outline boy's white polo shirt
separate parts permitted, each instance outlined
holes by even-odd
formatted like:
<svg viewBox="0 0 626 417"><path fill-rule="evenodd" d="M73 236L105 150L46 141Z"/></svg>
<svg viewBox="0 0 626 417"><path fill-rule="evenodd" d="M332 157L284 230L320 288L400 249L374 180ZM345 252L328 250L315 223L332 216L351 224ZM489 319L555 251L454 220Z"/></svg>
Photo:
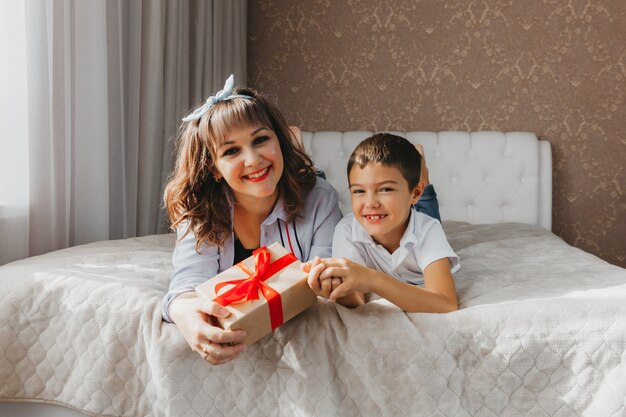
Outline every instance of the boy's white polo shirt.
<svg viewBox="0 0 626 417"><path fill-rule="evenodd" d="M348 214L337 224L334 235L332 248L333 257L343 257L353 261L381 271L402 281L417 285L423 284L423 270L431 263L439 259L448 258L450 263L451 272L455 273L460 267L460 260L449 244L439 221L423 213L411 210L409 221L404 234L400 242L400 247L391 254L381 245L377 244L362 225L358 222L352 213Z"/></svg>

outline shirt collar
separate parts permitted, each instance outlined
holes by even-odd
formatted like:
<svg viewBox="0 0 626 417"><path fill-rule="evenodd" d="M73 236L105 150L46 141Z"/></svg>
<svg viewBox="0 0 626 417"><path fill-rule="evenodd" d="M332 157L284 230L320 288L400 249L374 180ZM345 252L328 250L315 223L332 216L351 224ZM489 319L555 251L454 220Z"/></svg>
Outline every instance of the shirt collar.
<svg viewBox="0 0 626 417"><path fill-rule="evenodd" d="M279 196L279 197L272 211L268 216L263 222L262 225L269 225L277 221L277 219L283 220L286 224L288 220L288 215L285 209L284 204L283 196Z"/></svg>
<svg viewBox="0 0 626 417"><path fill-rule="evenodd" d="M284 199L280 195L274 207L268 216L263 222L262 225L269 225L277 221L277 219L283 220L286 224L288 220L288 215L285 209L284 204ZM234 198L232 191L227 193L227 197L230 204L231 214L231 219L233 218Z"/></svg>
<svg viewBox="0 0 626 417"><path fill-rule="evenodd" d="M415 209L411 208L410 210L409 221L400 242L400 247L405 247L410 244L416 245L419 243L415 232L416 219L417 213Z"/></svg>
<svg viewBox="0 0 626 417"><path fill-rule="evenodd" d="M366 230L358 221L355 215L352 213L352 240L355 242L359 242L369 244L376 244L372 238Z"/></svg>

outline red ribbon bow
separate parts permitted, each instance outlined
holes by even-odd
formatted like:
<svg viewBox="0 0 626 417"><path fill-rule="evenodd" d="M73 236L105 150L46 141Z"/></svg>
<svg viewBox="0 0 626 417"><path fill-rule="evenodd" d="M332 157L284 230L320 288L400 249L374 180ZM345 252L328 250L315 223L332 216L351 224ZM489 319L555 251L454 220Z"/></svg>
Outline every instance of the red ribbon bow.
<svg viewBox="0 0 626 417"><path fill-rule="evenodd" d="M278 272L296 260L295 256L289 253L270 263L271 253L264 245L254 251L253 254L255 261L255 271L253 272L242 262L235 265L248 275L248 278L226 281L216 284L215 289L216 294L222 288L227 285L234 285L236 286L218 296L212 300L223 306L226 306L232 303L244 302L250 300L259 299L259 289L269 305L271 328L273 330L283 324L283 312L280 294L264 282Z"/></svg>

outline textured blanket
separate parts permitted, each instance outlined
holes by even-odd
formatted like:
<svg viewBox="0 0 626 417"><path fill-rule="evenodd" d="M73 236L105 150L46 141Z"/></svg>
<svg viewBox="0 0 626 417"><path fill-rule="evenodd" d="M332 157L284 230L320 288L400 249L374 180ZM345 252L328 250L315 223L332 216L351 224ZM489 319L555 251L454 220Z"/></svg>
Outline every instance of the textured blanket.
<svg viewBox="0 0 626 417"><path fill-rule="evenodd" d="M57 402L96 416L218 416L279 415L292 416L423 415L446 416L626 416L626 271L570 246L545 230L523 224L476 225L448 222L445 227L450 242L461 258L462 268L455 276L462 309L448 314L405 313L381 298L353 310L323 300L246 350L235 362L211 367L189 349L174 325L161 322L160 301L168 285L173 236L167 235L96 243L59 251L0 267L0 400Z"/></svg>

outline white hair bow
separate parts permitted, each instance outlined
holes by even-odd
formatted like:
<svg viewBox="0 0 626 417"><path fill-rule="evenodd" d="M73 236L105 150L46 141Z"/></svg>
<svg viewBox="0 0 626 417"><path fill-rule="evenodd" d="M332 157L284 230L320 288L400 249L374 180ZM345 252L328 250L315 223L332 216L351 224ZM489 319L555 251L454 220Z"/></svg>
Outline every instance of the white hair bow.
<svg viewBox="0 0 626 417"><path fill-rule="evenodd" d="M234 98L251 98L250 96L241 94L232 94L233 87L234 83L234 76L235 75L231 74L226 81L223 89L218 92L213 96L209 97L203 105L199 107L190 114L181 120L185 122L193 121L200 118L213 106L218 102Z"/></svg>

